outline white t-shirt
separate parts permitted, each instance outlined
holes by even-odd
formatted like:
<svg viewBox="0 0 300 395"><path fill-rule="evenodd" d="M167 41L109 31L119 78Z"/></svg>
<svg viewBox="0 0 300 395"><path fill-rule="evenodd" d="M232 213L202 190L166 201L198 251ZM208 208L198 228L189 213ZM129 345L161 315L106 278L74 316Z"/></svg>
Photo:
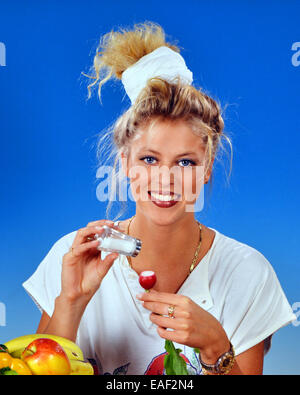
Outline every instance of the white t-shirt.
<svg viewBox="0 0 300 395"><path fill-rule="evenodd" d="M211 227L216 233L213 243L210 249L183 284L178 293L189 297L196 303L211 314L220 322L233 346L237 355L264 340L266 353L270 347L272 333L296 319L272 267L266 258L254 248L222 234ZM165 351L164 346L165 340L159 337L154 324L149 319L150 311L144 308L135 296L143 291L139 283L137 273L129 266L127 258L120 254L103 280L100 287L91 300L82 317L79 327L76 341L83 351L85 358L91 358L97 363L100 374L128 374L132 375L155 374L164 374L163 363ZM52 247L35 272L23 285L38 307L51 316L54 310L55 298L60 294L62 257L70 248L76 235L76 230L60 238ZM187 362L189 374L201 374L201 366L198 356L192 348L174 342L175 348L180 348ZM109 253L102 252L103 258Z"/></svg>

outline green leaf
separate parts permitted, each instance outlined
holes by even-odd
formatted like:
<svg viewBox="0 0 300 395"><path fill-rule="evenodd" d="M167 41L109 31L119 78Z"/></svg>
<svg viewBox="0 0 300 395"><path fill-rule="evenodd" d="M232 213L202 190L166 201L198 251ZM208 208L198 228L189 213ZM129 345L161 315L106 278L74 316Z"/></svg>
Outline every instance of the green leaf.
<svg viewBox="0 0 300 395"><path fill-rule="evenodd" d="M11 370L10 367L6 366L8 367L4 367L0 369L0 375L4 375L5 372Z"/></svg>
<svg viewBox="0 0 300 395"><path fill-rule="evenodd" d="M3 375L20 375L14 370L10 369L10 370L4 372Z"/></svg>
<svg viewBox="0 0 300 395"><path fill-rule="evenodd" d="M8 351L8 347L7 349L6 345L2 344L0 344L0 352L4 352L7 353Z"/></svg>
<svg viewBox="0 0 300 395"><path fill-rule="evenodd" d="M172 341L166 339L165 344L165 348L167 352L167 353L164 358L164 366L167 375L188 375L188 373L186 363L182 356L179 354L183 351L180 349L175 349L175 347Z"/></svg>
<svg viewBox="0 0 300 395"><path fill-rule="evenodd" d="M18 373L10 368L11 367L6 366L8 367L4 367L0 369L0 375L18 375Z"/></svg>

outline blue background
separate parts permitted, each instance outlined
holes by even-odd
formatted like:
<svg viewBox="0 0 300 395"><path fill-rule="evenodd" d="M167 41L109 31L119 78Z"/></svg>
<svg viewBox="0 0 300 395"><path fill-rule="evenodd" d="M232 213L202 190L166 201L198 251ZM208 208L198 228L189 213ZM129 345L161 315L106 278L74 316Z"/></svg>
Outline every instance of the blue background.
<svg viewBox="0 0 300 395"><path fill-rule="evenodd" d="M35 332L40 318L40 313L22 287L22 282L30 276L56 240L68 233L86 225L90 221L105 217L105 204L96 199L96 169L95 144L97 134L112 123L130 104L120 82L114 81L105 85L102 91L103 107L95 95L87 102L86 78L80 76L81 72L88 72L100 36L113 28L126 27L147 20L161 24L170 40L177 40L187 64L194 74L194 82L220 101L223 107L227 105L225 116L225 128L232 138L234 150L233 169L229 185L226 181L230 162L216 164L213 190L210 198L206 197L204 210L196 215L204 224L257 249L271 262L291 305L300 300L299 283L300 273L299 260L299 143L300 68L292 65L292 43L300 41L299 1L164 1L64 1L2 1L0 5L0 41L6 46L6 67L0 67L0 168L1 268L0 301L6 305L6 326L0 326L0 342L22 335ZM272 349L265 359L265 374L300 374L300 326L290 324L274 335ZM134 214L135 206L131 201L124 219Z"/></svg>

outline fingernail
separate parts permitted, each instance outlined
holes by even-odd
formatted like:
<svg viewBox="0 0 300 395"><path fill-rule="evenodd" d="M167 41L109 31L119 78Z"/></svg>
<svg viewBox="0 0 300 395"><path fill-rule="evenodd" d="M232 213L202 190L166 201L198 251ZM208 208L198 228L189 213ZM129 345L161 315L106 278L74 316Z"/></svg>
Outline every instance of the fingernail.
<svg viewBox="0 0 300 395"><path fill-rule="evenodd" d="M141 300L143 295L144 294L137 294L136 297L137 299Z"/></svg>
<svg viewBox="0 0 300 395"><path fill-rule="evenodd" d="M103 228L98 226L95 226L95 229L100 230L104 229Z"/></svg>

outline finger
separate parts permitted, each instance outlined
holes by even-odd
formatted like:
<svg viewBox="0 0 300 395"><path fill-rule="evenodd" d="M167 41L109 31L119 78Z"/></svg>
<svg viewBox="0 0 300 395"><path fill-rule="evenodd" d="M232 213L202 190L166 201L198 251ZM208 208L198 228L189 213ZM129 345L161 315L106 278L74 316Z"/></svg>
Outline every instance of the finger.
<svg viewBox="0 0 300 395"><path fill-rule="evenodd" d="M100 235L103 231L103 224L102 226L98 225L92 226L91 225L84 228L82 228L78 230L76 236L74 240L73 245L74 246L81 244L87 241L91 241L91 239L93 239L96 234ZM106 226L114 228L118 230L119 229L110 224L105 224Z"/></svg>
<svg viewBox="0 0 300 395"><path fill-rule="evenodd" d="M167 316L169 316L169 308L171 305L163 303L157 302L143 302L143 307L152 312L156 314ZM175 306L173 317L180 318L187 318L186 315L180 306Z"/></svg>
<svg viewBox="0 0 300 395"><path fill-rule="evenodd" d="M178 330L168 330L162 327L158 327L157 330L157 332L161 338L172 341L179 344L184 344L183 335L182 331Z"/></svg>
<svg viewBox="0 0 300 395"><path fill-rule="evenodd" d="M108 221L104 224L98 223L102 221L95 221L93 222L88 224L87 227L91 227L98 226L102 228L103 225L105 225L114 229L120 232L124 233L122 229L118 226L116 224L115 226L113 221Z"/></svg>
<svg viewBox="0 0 300 395"><path fill-rule="evenodd" d="M158 302L163 303L169 305L181 306L185 306L189 304L190 303L190 299L184 295L167 293L161 292L155 292L149 291L151 292L146 292L136 295L137 299L138 299L145 302Z"/></svg>
<svg viewBox="0 0 300 395"><path fill-rule="evenodd" d="M95 227L90 227L82 228L78 230L74 240L73 243L72 247L75 247L84 243L87 241L87 237L94 238L95 234L96 234L100 235L103 231L103 228L99 226L93 226Z"/></svg>
<svg viewBox="0 0 300 395"><path fill-rule="evenodd" d="M109 253L102 261L101 259L97 267L98 268L98 272L101 277L104 277L107 273L113 264L115 260L119 257L119 254L117 253Z"/></svg>
<svg viewBox="0 0 300 395"><path fill-rule="evenodd" d="M168 305L164 303L156 302L143 302L143 307L152 312L158 314L164 315L168 315Z"/></svg>
<svg viewBox="0 0 300 395"><path fill-rule="evenodd" d="M109 224L113 225L114 223L113 221L109 220L97 220L89 222L86 226L98 226L109 225Z"/></svg>
<svg viewBox="0 0 300 395"><path fill-rule="evenodd" d="M94 240L75 246L71 247L71 248L68 254L73 258L77 258L88 251L97 249L99 242L98 240Z"/></svg>
<svg viewBox="0 0 300 395"><path fill-rule="evenodd" d="M151 314L150 315L150 320L155 324L160 327L167 328L175 330L184 330L186 327L186 325L183 320L179 319L174 319L167 317L159 315L153 313Z"/></svg>
<svg viewBox="0 0 300 395"><path fill-rule="evenodd" d="M106 220L100 220L96 221L88 222L87 227L94 226L101 226L106 225L118 230L120 230L120 227L116 225L114 225L114 221Z"/></svg>

